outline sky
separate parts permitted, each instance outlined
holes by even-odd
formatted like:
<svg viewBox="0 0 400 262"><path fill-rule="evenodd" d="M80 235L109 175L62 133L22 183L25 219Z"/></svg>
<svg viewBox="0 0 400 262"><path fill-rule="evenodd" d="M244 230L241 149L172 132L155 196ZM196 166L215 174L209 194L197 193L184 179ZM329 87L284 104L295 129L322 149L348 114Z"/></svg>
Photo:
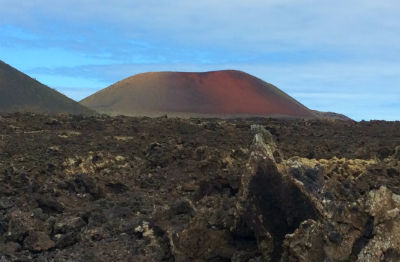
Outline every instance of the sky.
<svg viewBox="0 0 400 262"><path fill-rule="evenodd" d="M26 0L22 1L0 0L0 59L64 94L78 101L97 91L134 74L151 71L207 71L225 69L235 69L244 71L275 85L311 109L342 113L356 120L400 120L400 1L396 0L239 0L148 0L144 1L132 0Z"/></svg>

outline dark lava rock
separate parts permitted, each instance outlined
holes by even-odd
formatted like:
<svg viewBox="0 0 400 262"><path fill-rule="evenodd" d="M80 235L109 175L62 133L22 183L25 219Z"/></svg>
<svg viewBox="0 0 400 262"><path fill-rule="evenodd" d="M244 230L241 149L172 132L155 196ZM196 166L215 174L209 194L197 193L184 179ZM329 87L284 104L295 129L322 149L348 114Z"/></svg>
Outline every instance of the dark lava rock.
<svg viewBox="0 0 400 262"><path fill-rule="evenodd" d="M69 232L65 234L57 234L54 236L55 244L56 247L62 249L73 245L78 241L77 236L75 232Z"/></svg>
<svg viewBox="0 0 400 262"><path fill-rule="evenodd" d="M340 243L343 239L343 238L340 233L336 232L337 231L333 231L329 233L328 237L330 241L336 244L340 244Z"/></svg>
<svg viewBox="0 0 400 262"><path fill-rule="evenodd" d="M192 206L190 202L186 200L179 199L172 204L169 210L170 215L172 216L185 214L192 215L194 211Z"/></svg>
<svg viewBox="0 0 400 262"><path fill-rule="evenodd" d="M6 209L10 208L14 206L14 204L11 198L12 197L4 197L0 198L0 210L2 209Z"/></svg>
<svg viewBox="0 0 400 262"><path fill-rule="evenodd" d="M0 254L11 255L15 254L15 253L21 249L21 245L19 243L13 242L8 242L6 243L0 247Z"/></svg>
<svg viewBox="0 0 400 262"><path fill-rule="evenodd" d="M76 174L69 182L69 189L74 192L79 193L88 193L90 194L96 199L100 198L104 196L104 192L100 186L93 177L91 177L85 174Z"/></svg>
<svg viewBox="0 0 400 262"><path fill-rule="evenodd" d="M24 247L31 251L37 252L49 250L55 246L55 244L46 233L42 232L35 231L31 231L25 239L24 242Z"/></svg>
<svg viewBox="0 0 400 262"><path fill-rule="evenodd" d="M266 260L275 260L279 258L281 253L281 245L286 234L292 233L295 229L299 227L300 223L308 219L315 219L319 217L319 211L316 205L312 200L306 188L298 184L290 175L281 173L278 169L272 152L277 148L270 136L269 132L262 127L257 127L252 127L255 133L255 137L252 147L253 151L249 161L250 170L242 178L242 184L239 201L240 205L238 210L240 223L244 223L254 233L258 243L259 248Z"/></svg>
<svg viewBox="0 0 400 262"><path fill-rule="evenodd" d="M70 218L66 218L54 224L54 232L57 233L63 233L74 232L79 231L82 227L86 226L86 224L84 220L80 217L68 217Z"/></svg>
<svg viewBox="0 0 400 262"><path fill-rule="evenodd" d="M399 160L400 160L400 146L397 146L395 149L394 156L393 154L394 159Z"/></svg>
<svg viewBox="0 0 400 262"><path fill-rule="evenodd" d="M36 199L38 205L44 212L49 213L58 212L60 213L64 211L64 208L62 204L55 199L51 197L42 195L38 195Z"/></svg>
<svg viewBox="0 0 400 262"><path fill-rule="evenodd" d="M195 261L270 262L347 261L351 262L400 261L400 192L399 137L400 123L379 121L363 122L322 120L242 119L210 119L144 118L93 116L48 116L37 114L13 114L0 117L0 258L4 261L69 262L73 261L106 262Z"/></svg>
<svg viewBox="0 0 400 262"><path fill-rule="evenodd" d="M0 256L0 262L12 262L4 256Z"/></svg>

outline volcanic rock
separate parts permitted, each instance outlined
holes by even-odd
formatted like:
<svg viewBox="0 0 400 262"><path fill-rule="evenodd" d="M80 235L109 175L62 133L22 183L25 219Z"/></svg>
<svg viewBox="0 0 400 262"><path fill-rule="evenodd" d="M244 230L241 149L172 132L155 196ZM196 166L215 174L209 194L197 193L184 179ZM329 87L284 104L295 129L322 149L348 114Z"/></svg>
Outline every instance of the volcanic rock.
<svg viewBox="0 0 400 262"><path fill-rule="evenodd" d="M285 169L279 170L274 157L277 148L270 133L261 126L252 126L252 129L255 134L249 161L248 170L242 177L242 185L239 194L237 225L245 226L252 231L256 238L259 250L262 254L265 260L275 260L280 257L282 241L285 235L292 232L304 221L308 219L317 219L319 216L319 208L303 183L299 183L296 179L287 174Z"/></svg>
<svg viewBox="0 0 400 262"><path fill-rule="evenodd" d="M12 255L13 254L21 249L21 245L15 242L11 242L13 241L5 243L3 246L0 247L0 254Z"/></svg>
<svg viewBox="0 0 400 262"><path fill-rule="evenodd" d="M393 156L395 158L393 159L400 160L400 146L398 146L395 148L395 152Z"/></svg>
<svg viewBox="0 0 400 262"><path fill-rule="evenodd" d="M51 240L47 234L43 232L33 231L29 233L29 235L25 238L24 243L24 247L31 251L38 252L47 250L54 247L55 243Z"/></svg>
<svg viewBox="0 0 400 262"><path fill-rule="evenodd" d="M79 230L87 224L79 217L70 217L72 218L68 218L61 220L63 221L57 222L54 226L54 232L57 233L66 233Z"/></svg>
<svg viewBox="0 0 400 262"><path fill-rule="evenodd" d="M364 261L369 262L382 260L389 261L395 261L400 259L400 195L393 194L390 190L383 186L378 190L370 191L367 197L366 206L368 213L374 218L372 238L368 243L361 251L358 255L358 261Z"/></svg>
<svg viewBox="0 0 400 262"><path fill-rule="evenodd" d="M25 238L28 233L34 230L38 230L46 232L50 231L49 225L37 219L32 217L30 213L19 210L12 211L9 216L8 231L6 234L7 239L20 242Z"/></svg>
<svg viewBox="0 0 400 262"><path fill-rule="evenodd" d="M20 114L4 114L0 121L0 257L5 261L94 261L98 262L155 261L223 261L246 262L311 261L399 261L398 239L400 180L400 162L395 158L398 139L399 122L365 122L320 120L248 119L209 119L141 118L97 116L93 117L61 115L50 118L44 115ZM47 149L54 146L60 148L56 154Z"/></svg>

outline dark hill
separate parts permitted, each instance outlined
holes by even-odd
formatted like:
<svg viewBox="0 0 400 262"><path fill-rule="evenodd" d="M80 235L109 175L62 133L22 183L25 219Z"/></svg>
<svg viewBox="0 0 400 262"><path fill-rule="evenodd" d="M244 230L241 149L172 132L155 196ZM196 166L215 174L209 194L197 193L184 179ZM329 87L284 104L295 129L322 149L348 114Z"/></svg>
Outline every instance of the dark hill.
<svg viewBox="0 0 400 262"><path fill-rule="evenodd" d="M82 114L92 114L93 112L80 104L53 89L46 86L25 74L17 70L4 62L0 61L0 112L31 112L53 114L61 113Z"/></svg>
<svg viewBox="0 0 400 262"><path fill-rule="evenodd" d="M350 121L353 120L345 115L333 112L325 112L314 110L313 109L313 113L317 116L322 119L334 119L341 120Z"/></svg>

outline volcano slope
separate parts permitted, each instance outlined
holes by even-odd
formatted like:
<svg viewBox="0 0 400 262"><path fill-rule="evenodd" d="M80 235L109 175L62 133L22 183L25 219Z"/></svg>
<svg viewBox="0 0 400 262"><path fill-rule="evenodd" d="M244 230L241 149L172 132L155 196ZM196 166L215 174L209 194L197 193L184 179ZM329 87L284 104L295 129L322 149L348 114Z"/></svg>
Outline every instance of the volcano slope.
<svg viewBox="0 0 400 262"><path fill-rule="evenodd" d="M289 120L259 119L237 120L200 119L61 116L54 117L26 114L13 114L0 116L0 261L115 262L138 261L222 261L243 262L268 261L400 261L400 143L399 122L363 122L320 120Z"/></svg>
<svg viewBox="0 0 400 262"><path fill-rule="evenodd" d="M230 70L199 73L167 72L142 73L123 80L88 97L81 101L81 104L99 112L114 115L143 116L159 116L164 115L186 117L194 116L198 117L203 116L233 117L238 116L275 116L298 117L315 117L314 113L274 86L244 72Z"/></svg>
<svg viewBox="0 0 400 262"><path fill-rule="evenodd" d="M61 113L80 114L93 114L94 112L76 102L60 93L40 83L5 63L0 60L0 112L31 112L53 114Z"/></svg>

